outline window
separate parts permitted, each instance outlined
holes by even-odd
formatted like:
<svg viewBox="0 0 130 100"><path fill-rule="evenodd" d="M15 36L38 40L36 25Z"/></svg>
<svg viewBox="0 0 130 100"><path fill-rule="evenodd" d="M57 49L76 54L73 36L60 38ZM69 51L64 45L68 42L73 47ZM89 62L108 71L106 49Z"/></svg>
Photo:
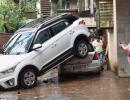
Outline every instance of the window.
<svg viewBox="0 0 130 100"><path fill-rule="evenodd" d="M20 35L20 33L16 35L13 39L13 41L12 39L6 47L4 52L7 54L19 54L26 53L28 50L30 45L33 38L33 34L30 32L25 32L21 33Z"/></svg>
<svg viewBox="0 0 130 100"><path fill-rule="evenodd" d="M35 44L42 44L50 38L50 35L48 30L44 30L40 32L37 37L35 41Z"/></svg>
<svg viewBox="0 0 130 100"><path fill-rule="evenodd" d="M64 21L61 22L57 24L56 24L50 28L50 32L52 33L52 37L53 36L65 29L65 28L69 26L69 23Z"/></svg>
<svg viewBox="0 0 130 100"><path fill-rule="evenodd" d="M71 8L71 4L70 6L71 2L70 0L65 0L65 9L70 9Z"/></svg>

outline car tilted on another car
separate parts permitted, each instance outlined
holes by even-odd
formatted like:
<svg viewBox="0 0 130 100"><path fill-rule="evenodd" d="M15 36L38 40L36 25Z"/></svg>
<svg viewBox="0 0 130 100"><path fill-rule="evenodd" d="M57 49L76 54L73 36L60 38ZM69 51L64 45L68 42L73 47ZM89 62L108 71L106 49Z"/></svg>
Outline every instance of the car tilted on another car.
<svg viewBox="0 0 130 100"><path fill-rule="evenodd" d="M90 33L89 33L87 28L83 20L76 17L71 14L60 14L62 15L58 15L46 18L38 21L38 23L34 22L34 24L26 25L15 32L8 42L4 45L2 55L0 55L0 87L7 88L11 88L16 86L20 86L23 88L28 88L33 87L36 85L37 81L37 77L45 73L59 64L70 58L73 55L77 57L83 58L83 57L87 56L89 49L88 51L89 39Z"/></svg>

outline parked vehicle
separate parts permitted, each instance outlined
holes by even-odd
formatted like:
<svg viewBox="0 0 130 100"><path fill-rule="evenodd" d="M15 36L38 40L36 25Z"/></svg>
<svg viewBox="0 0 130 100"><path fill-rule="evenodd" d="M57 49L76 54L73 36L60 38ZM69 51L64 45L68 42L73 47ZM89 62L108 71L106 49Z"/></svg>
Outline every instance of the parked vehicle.
<svg viewBox="0 0 130 100"><path fill-rule="evenodd" d="M33 87L36 85L37 81L37 77L43 74L44 74L57 65L63 62L68 59L73 55L77 57L82 58L87 56L89 51L88 47L89 43L89 39L90 33L89 33L87 28L83 20L76 17L71 14L63 14L61 15L53 16L40 21L39 22L34 24L26 25L15 32L8 42L4 45L3 50L3 55L0 55L0 87L7 88L11 88L16 86L20 86L23 88L28 88Z"/></svg>
<svg viewBox="0 0 130 100"><path fill-rule="evenodd" d="M78 58L74 56L66 61L62 64L60 65L62 66L58 67L58 73L60 79L61 77L61 79L65 76L67 76L71 74L71 75L74 74L72 75L86 73L91 72L95 73L100 74L101 70L101 68L98 58L98 53L94 51L93 52L89 52L88 55L87 57L86 55L86 57L82 59L83 58Z"/></svg>

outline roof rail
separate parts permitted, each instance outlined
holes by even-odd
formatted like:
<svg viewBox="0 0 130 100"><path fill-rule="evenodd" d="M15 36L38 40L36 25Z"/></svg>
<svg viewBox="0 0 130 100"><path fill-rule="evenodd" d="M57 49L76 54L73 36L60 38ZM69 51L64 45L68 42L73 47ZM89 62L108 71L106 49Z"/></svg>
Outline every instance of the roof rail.
<svg viewBox="0 0 130 100"><path fill-rule="evenodd" d="M67 15L70 15L72 13L64 13L60 14L52 14L54 15L47 17L49 16L45 17L44 17L36 19L35 20L28 23L21 27L19 28L26 28L30 27L34 28L34 27L38 28L44 25L48 24L48 23L60 18Z"/></svg>
<svg viewBox="0 0 130 100"><path fill-rule="evenodd" d="M44 22L40 25L40 29L42 27L44 27L44 25L48 25L47 24L52 22L56 20L58 20L58 19L71 14L72 13L64 13L60 14L55 14L49 17L45 18Z"/></svg>
<svg viewBox="0 0 130 100"><path fill-rule="evenodd" d="M48 23L56 19L58 19L64 16L69 15L69 13L65 13L61 14L55 14L50 17L50 18L45 21L45 23Z"/></svg>

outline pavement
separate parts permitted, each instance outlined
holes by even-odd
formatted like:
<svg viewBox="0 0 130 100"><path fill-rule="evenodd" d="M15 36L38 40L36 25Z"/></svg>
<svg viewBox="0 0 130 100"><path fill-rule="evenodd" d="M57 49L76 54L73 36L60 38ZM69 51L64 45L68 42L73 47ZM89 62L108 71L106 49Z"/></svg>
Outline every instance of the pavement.
<svg viewBox="0 0 130 100"><path fill-rule="evenodd" d="M120 78L112 72L107 70L102 71L101 74L87 73L81 74L69 75L64 77L60 78L60 82L59 80L57 72L57 70L56 69L39 78L39 81L37 86L31 89L24 89L5 91L0 91L0 100L130 100L130 78Z"/></svg>

